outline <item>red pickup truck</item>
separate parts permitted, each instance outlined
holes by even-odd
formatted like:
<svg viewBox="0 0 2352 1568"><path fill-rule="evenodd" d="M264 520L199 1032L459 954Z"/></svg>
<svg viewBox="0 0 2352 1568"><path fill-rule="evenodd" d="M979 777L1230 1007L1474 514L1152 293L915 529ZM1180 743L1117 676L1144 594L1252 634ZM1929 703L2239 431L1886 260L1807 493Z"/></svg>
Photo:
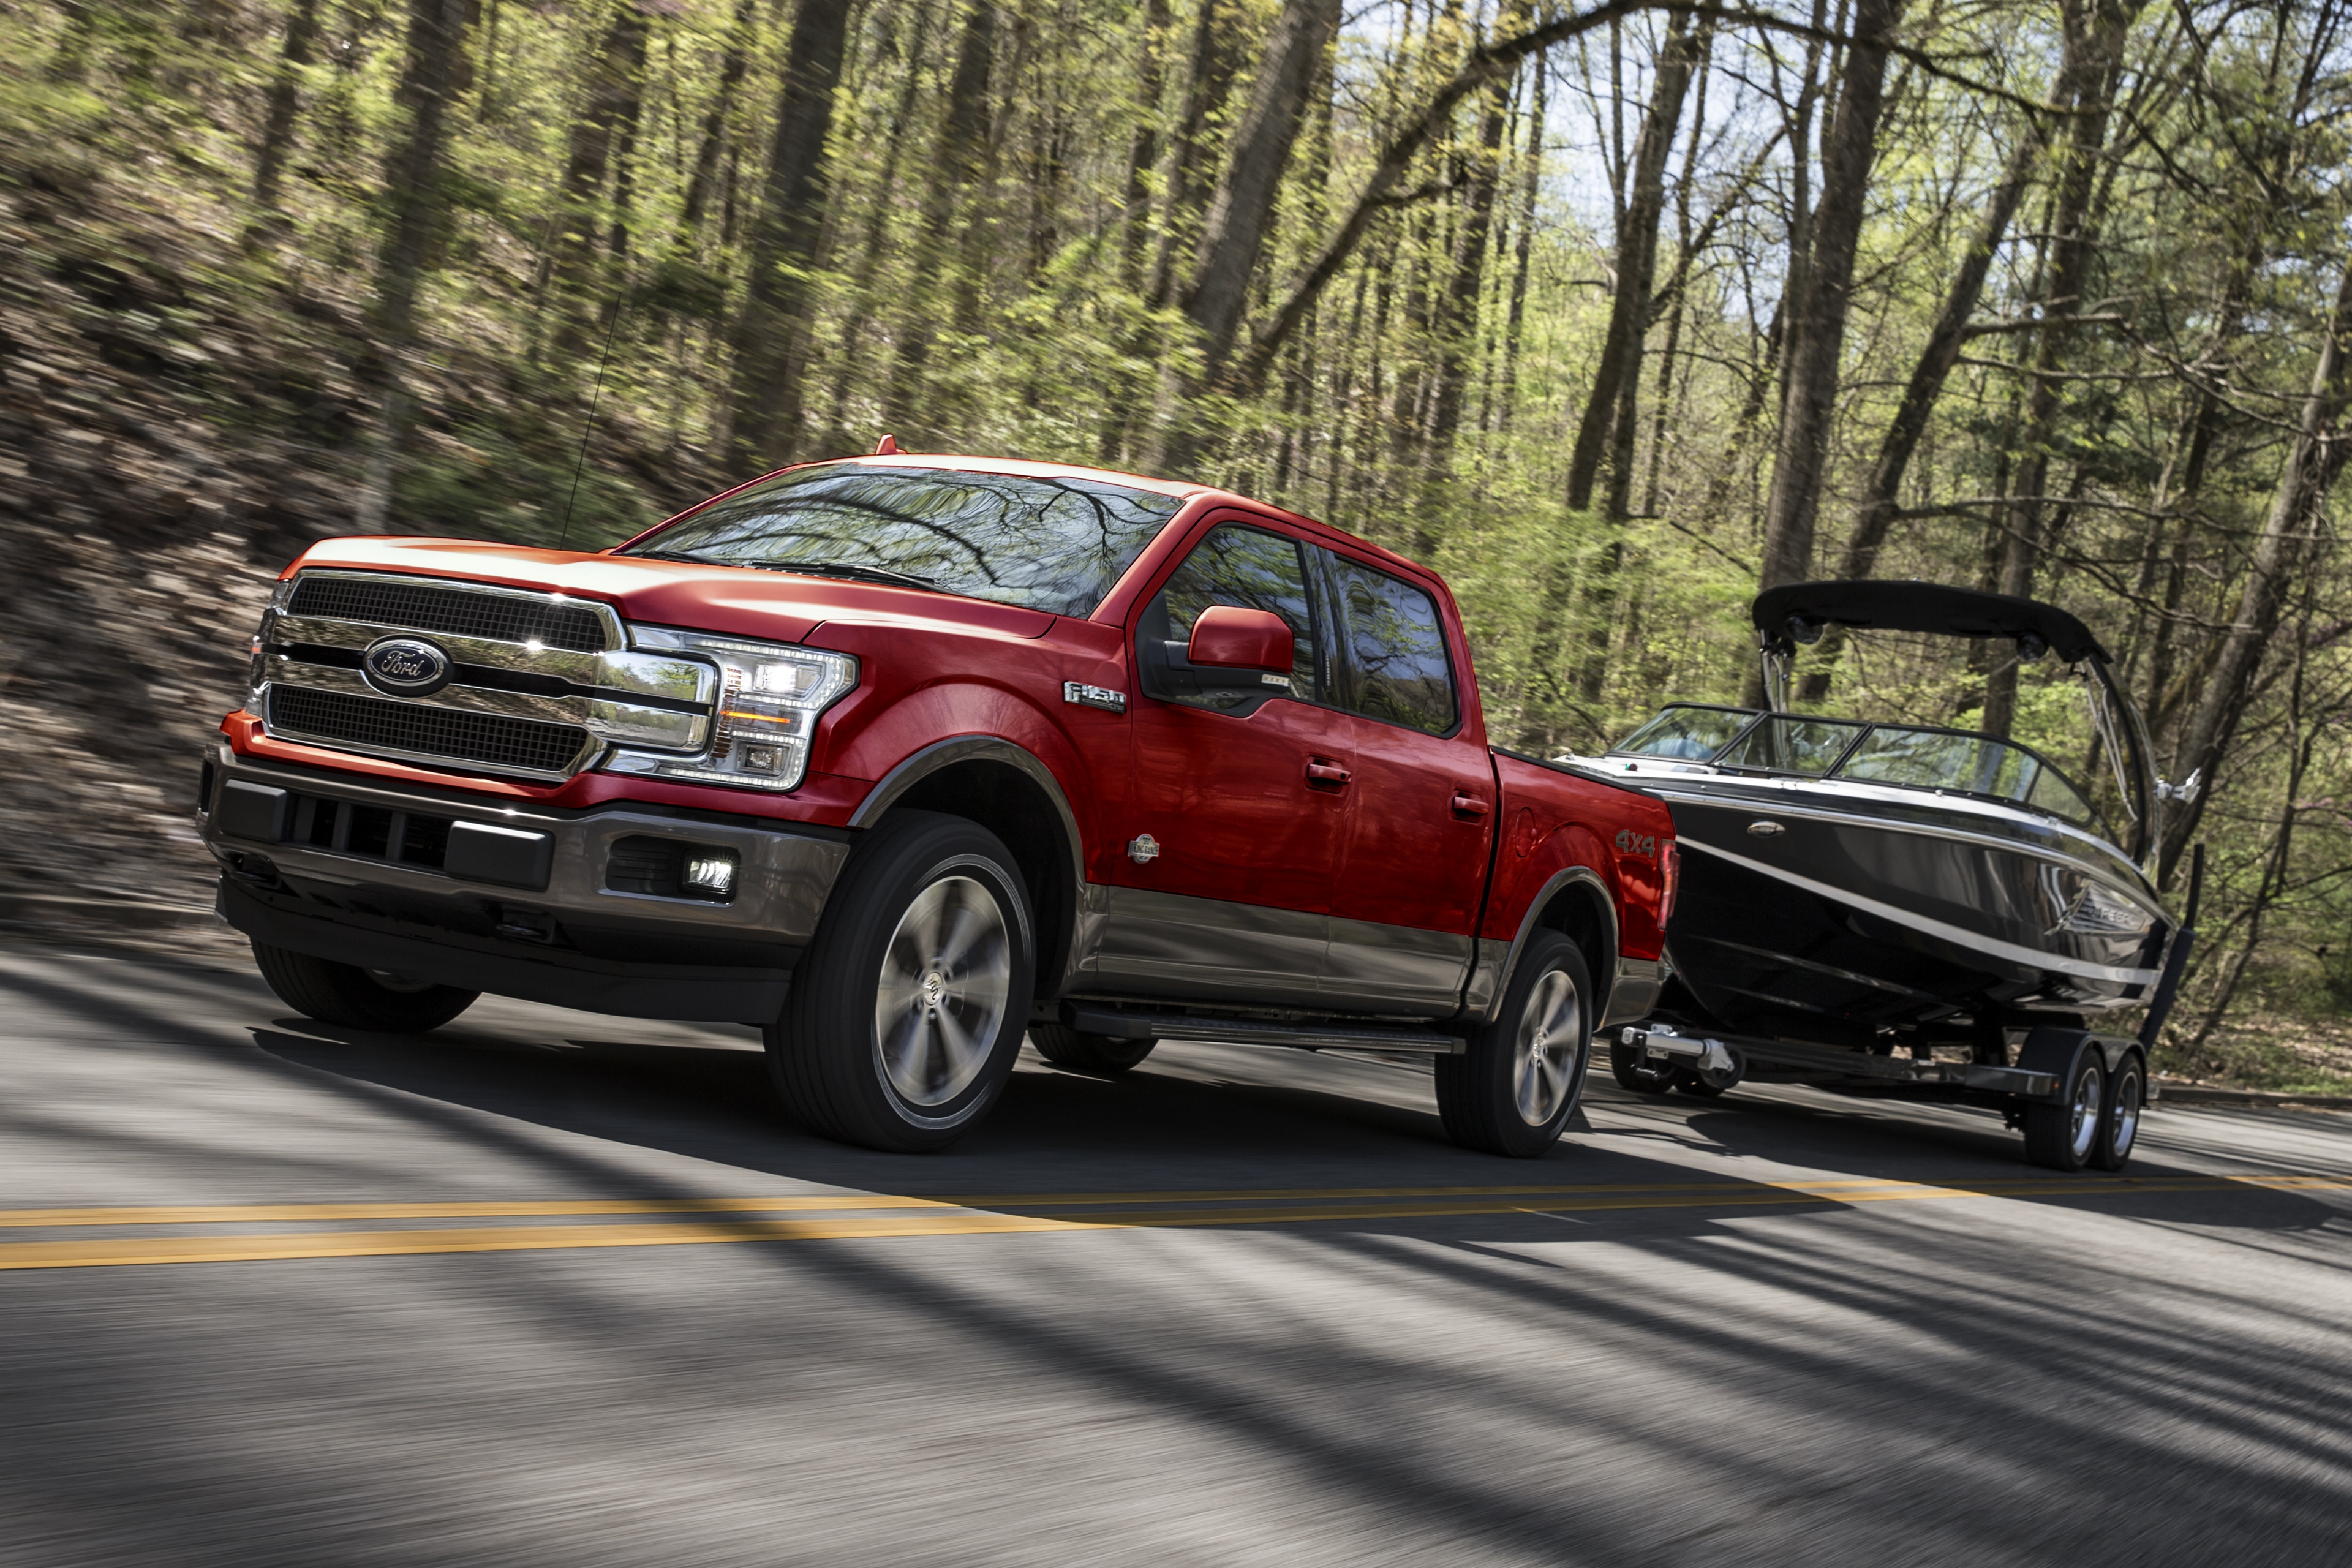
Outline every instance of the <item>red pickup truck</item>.
<svg viewBox="0 0 2352 1568"><path fill-rule="evenodd" d="M283 1002L321 1021L383 1030L436 1027L485 992L624 1015L758 1024L788 1108L814 1131L889 1151L939 1149L974 1126L1003 1090L1024 1034L1048 1059L1082 1071L1123 1072L1164 1038L1433 1053L1444 1127L1464 1144L1524 1157L1545 1150L1575 1110L1595 1026L1644 1015L1664 980L1662 929L1675 892L1671 816L1654 798L1487 746L1466 638L1440 578L1362 540L1233 493L1062 465L897 452L793 467L720 496L598 554L441 538L342 538L321 542L287 569L251 646L250 692L205 760L203 837L223 867L218 904Z"/></svg>

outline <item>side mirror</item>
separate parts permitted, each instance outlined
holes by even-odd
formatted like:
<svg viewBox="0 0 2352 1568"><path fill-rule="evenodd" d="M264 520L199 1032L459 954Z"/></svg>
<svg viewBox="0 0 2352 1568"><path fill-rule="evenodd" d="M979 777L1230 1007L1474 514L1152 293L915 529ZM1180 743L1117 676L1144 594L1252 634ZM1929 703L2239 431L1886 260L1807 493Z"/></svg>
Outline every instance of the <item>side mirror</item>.
<svg viewBox="0 0 2352 1568"><path fill-rule="evenodd" d="M1295 637L1287 624L1271 612L1216 605L1204 610L1194 623L1185 657L1193 665L1253 670L1283 677L1286 685L1294 667Z"/></svg>

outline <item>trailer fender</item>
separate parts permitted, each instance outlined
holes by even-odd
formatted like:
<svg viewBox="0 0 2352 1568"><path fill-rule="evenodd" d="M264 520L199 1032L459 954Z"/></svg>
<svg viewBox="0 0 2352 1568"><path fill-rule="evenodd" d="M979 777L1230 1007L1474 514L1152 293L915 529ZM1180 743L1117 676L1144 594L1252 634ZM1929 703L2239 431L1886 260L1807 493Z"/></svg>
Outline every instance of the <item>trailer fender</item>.
<svg viewBox="0 0 2352 1568"><path fill-rule="evenodd" d="M2099 1035L2088 1030L2047 1026L2032 1029L2021 1046L2014 1066L2024 1070L2052 1074L2055 1087L2048 1093L2030 1098L2054 1102L2062 1099L2074 1076L2075 1067L2084 1050L2097 1053L2103 1071L2112 1079L2130 1058L2143 1054L2137 1042L2128 1038Z"/></svg>

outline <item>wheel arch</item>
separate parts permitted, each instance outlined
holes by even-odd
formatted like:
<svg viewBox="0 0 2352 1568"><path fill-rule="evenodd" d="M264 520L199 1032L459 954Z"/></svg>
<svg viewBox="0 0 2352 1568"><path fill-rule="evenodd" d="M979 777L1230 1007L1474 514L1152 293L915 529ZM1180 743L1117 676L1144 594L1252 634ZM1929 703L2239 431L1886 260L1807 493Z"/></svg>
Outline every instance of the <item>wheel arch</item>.
<svg viewBox="0 0 2352 1568"><path fill-rule="evenodd" d="M1508 951L1488 1013L1489 1021L1497 1015L1513 979L1521 956L1535 931L1549 929L1569 936L1584 958L1596 993L1591 1001L1596 1021L1606 1016L1609 996L1615 982L1619 931L1612 898L1605 880L1590 867L1579 865L1563 868L1549 878L1531 899Z"/></svg>
<svg viewBox="0 0 2352 1568"><path fill-rule="evenodd" d="M1084 879L1083 842L1076 818L1056 776L1034 752L999 735L953 737L924 747L893 766L854 812L847 826L863 830L877 825L892 809L905 807L964 817L992 831L1013 854L1030 893L1037 936L1036 996L1046 1001L1058 992L1070 955Z"/></svg>

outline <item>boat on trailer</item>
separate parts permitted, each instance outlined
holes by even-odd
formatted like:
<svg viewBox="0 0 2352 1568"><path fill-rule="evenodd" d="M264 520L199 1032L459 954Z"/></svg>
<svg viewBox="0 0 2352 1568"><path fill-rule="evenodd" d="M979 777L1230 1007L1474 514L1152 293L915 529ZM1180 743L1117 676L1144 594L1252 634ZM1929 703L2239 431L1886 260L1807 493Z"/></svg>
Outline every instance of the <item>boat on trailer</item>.
<svg viewBox="0 0 2352 1568"><path fill-rule="evenodd" d="M1742 1079L1816 1083L1849 1091L1992 1104L2025 1131L2030 1159L2060 1169L2123 1168L2150 1091L2146 1056L2169 1006L2193 934L2196 873L2186 921L2169 914L2149 878L2168 787L2158 779L2146 730L2097 638L2070 612L2021 598L1920 583L1851 581L1788 584L1760 594L1752 605L1768 707L1675 702L1601 756L1570 764L1656 795L1675 816L1682 885L1667 944L1673 973L1652 1019L1623 1030L1611 1050L1618 1080L1636 1091L1717 1094ZM2082 681L2097 787L2016 739L1935 725L1824 717L1790 711L1786 694L1796 652L1832 626L2010 641L2023 663L2053 654Z"/></svg>

